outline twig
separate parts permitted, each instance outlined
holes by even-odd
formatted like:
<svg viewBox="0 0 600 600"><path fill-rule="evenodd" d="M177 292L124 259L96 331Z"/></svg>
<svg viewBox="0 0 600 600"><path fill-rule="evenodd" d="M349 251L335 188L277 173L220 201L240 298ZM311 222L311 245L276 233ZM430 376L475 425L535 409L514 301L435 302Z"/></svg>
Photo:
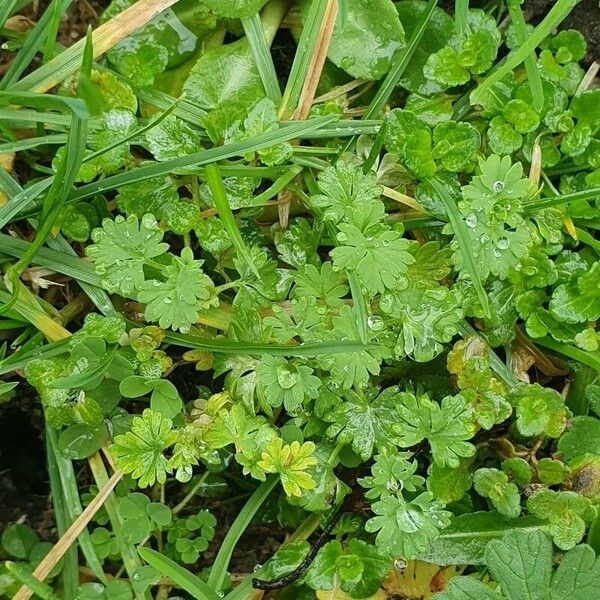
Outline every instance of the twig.
<svg viewBox="0 0 600 600"><path fill-rule="evenodd" d="M45 579L81 533L104 503L106 499L123 476L123 472L119 470L115 472L77 519L73 523L36 568L33 573L34 577L41 581ZM31 597L33 593L31 589L24 585L18 591L13 600L27 600Z"/></svg>

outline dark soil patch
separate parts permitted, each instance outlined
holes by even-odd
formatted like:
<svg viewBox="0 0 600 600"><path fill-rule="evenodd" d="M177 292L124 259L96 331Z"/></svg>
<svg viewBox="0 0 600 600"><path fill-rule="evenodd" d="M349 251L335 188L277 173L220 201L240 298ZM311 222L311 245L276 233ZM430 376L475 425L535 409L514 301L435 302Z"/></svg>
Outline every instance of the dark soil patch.
<svg viewBox="0 0 600 600"><path fill-rule="evenodd" d="M45 451L43 436L43 422L39 402L25 385L21 384L17 395L9 402L0 406L0 508L0 531L10 524L16 522L23 522L31 526L44 539L51 537L53 525L49 495L50 491L46 466Z"/></svg>

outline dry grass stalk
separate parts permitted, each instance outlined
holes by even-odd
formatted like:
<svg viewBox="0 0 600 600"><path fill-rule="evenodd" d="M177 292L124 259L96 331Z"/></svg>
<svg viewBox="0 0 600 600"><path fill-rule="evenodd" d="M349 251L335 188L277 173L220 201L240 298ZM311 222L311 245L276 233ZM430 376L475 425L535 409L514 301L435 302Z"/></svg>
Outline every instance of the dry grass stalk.
<svg viewBox="0 0 600 600"><path fill-rule="evenodd" d="M120 480L123 475L122 471L116 471L95 497L40 563L33 572L33 576L42 582L45 579L92 519L97 512L102 506L109 495ZM27 600L31 597L33 593L26 585L22 586L14 597L14 600Z"/></svg>

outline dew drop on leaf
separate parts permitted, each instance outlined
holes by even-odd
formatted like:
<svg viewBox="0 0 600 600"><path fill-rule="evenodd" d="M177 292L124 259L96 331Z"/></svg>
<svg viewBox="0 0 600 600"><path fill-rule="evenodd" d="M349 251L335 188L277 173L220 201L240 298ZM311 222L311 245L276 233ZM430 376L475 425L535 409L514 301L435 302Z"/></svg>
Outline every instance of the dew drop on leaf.
<svg viewBox="0 0 600 600"><path fill-rule="evenodd" d="M297 370L293 365L288 364L284 364L277 367L277 380L279 385L284 389L289 389L298 383L299 377Z"/></svg>

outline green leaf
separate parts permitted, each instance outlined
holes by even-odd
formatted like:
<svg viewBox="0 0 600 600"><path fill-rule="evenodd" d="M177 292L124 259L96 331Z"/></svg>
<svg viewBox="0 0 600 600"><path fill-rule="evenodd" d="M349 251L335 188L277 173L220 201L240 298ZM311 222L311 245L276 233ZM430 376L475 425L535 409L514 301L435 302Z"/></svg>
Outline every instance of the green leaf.
<svg viewBox="0 0 600 600"><path fill-rule="evenodd" d="M165 253L168 247L167 243L162 243L163 233L152 215L146 213L140 221L133 215L126 219L119 215L114 220L105 218L101 228L95 229L92 233L93 244L87 247L86 252L88 256L94 260L94 268L96 273L102 277L102 283L107 291L117 293L127 297L133 297L144 281L143 267L144 263Z"/></svg>
<svg viewBox="0 0 600 600"><path fill-rule="evenodd" d="M432 93L439 91L440 87L432 81L427 79L423 73L423 68L430 54L436 52L445 46L454 33L453 19L441 8L435 7L424 31L423 36L417 47L400 80L399 85L411 91L428 96ZM408 39L413 33L414 28L425 8L427 3L422 0L404 0L395 4Z"/></svg>
<svg viewBox="0 0 600 600"><path fill-rule="evenodd" d="M436 167L432 153L432 137L429 127L410 111L403 109L394 109L386 116L387 128L385 134L385 144L388 150L399 155L405 167L417 177L423 178L435 175Z"/></svg>
<svg viewBox="0 0 600 600"><path fill-rule="evenodd" d="M158 322L161 327L175 329L187 334L192 325L198 320L200 312L219 303L214 294L214 286L211 280L200 268L204 261L194 260L193 253L190 248L184 248L181 253L181 258L174 257L172 264L165 268L166 282L154 279L146 281L139 287L138 300L146 304L145 315L147 321Z"/></svg>
<svg viewBox="0 0 600 600"><path fill-rule="evenodd" d="M400 233L380 223L384 213L383 208L376 204L371 207L370 212L348 216L348 222L340 223L337 238L339 245L330 252L335 268L339 270L347 269L355 271L361 283L370 294L382 293L387 289L392 289L403 284L407 266L415 260L408 252L408 241L402 238Z"/></svg>
<svg viewBox="0 0 600 600"><path fill-rule="evenodd" d="M162 161L198 152L202 149L199 133L184 121L173 115L169 115L159 123L145 133L145 141L149 150L156 160ZM153 212L149 207L146 212Z"/></svg>
<svg viewBox="0 0 600 600"><path fill-rule="evenodd" d="M39 542L37 534L28 526L24 524L16 523L5 528L2 533L1 540L2 548L14 558L25 560L28 558L31 551Z"/></svg>
<svg viewBox="0 0 600 600"><path fill-rule="evenodd" d="M387 496L376 502L371 507L376 516L371 518L365 525L366 531L373 533L377 532L376 545L384 553L409 559L414 558L428 547L432 540L438 536L441 529L448 526L450 522L450 513L444 510L444 503L439 500L434 500L431 492L423 492L409 502L394 496Z"/></svg>
<svg viewBox="0 0 600 600"><path fill-rule="evenodd" d="M263 394L268 405L274 407L284 406L287 412L293 414L302 408L305 401L315 398L318 394L321 383L319 379L313 375L314 371L311 367L293 362L281 357L264 355L255 370L258 380L258 393Z"/></svg>
<svg viewBox="0 0 600 600"><path fill-rule="evenodd" d="M336 437L339 442L351 444L354 451L364 460L370 458L375 448L380 450L389 449L399 442L399 434L394 430L400 416L397 407L409 394L399 392L395 386L383 391L374 398L367 398L365 394L349 390L345 393L343 401L336 396L330 393L329 402L323 408L322 418L331 423L327 430L327 436Z"/></svg>
<svg viewBox="0 0 600 600"><path fill-rule="evenodd" d="M544 388L538 384L521 384L510 391L509 400L516 408L518 430L523 436L532 437L542 434L555 438L559 437L565 428L568 411L564 404L564 400L558 392L549 388Z"/></svg>
<svg viewBox="0 0 600 600"><path fill-rule="evenodd" d="M600 316L600 287L598 283L600 276L600 262L595 262L587 272L555 288L549 306L551 314L560 320L570 323L576 323L599 320Z"/></svg>
<svg viewBox="0 0 600 600"><path fill-rule="evenodd" d="M267 473L279 473L285 493L289 496L300 496L303 490L309 490L315 488L315 482L306 470L317 462L313 455L315 448L314 442L307 442L300 444L297 440L289 444L284 444L280 437L269 442L260 462L259 466Z"/></svg>
<svg viewBox="0 0 600 600"><path fill-rule="evenodd" d="M327 56L337 66L355 78L374 80L381 79L389 70L394 52L405 46L405 34L397 12L394 7L392 0L356 0L347 4L347 11L339 11Z"/></svg>
<svg viewBox="0 0 600 600"><path fill-rule="evenodd" d="M475 447L465 440L472 438L475 433L475 427L473 421L473 411L463 395L445 397L440 404L431 400L426 396L417 397L411 394L403 394L404 402L398 408L400 417L394 429L399 437L399 446L404 447L410 447L425 439L429 442L434 461L442 466L458 467L461 458L473 456L475 452Z"/></svg>
<svg viewBox="0 0 600 600"><path fill-rule="evenodd" d="M267 0L203 0L203 3L214 11L217 15L229 18L238 18L249 17L260 10Z"/></svg>
<svg viewBox="0 0 600 600"><path fill-rule="evenodd" d="M569 491L555 491L546 489L538 491L527 499L527 508L530 513L549 522L548 532L552 537L555 544L563 550L568 550L581 541L586 531L586 525L590 524L596 515L596 510L592 505L589 499L575 492Z"/></svg>
<svg viewBox="0 0 600 600"><path fill-rule="evenodd" d="M422 551L418 558L422 560L443 566L462 564L481 565L485 564L484 553L490 541L501 539L506 532L513 532L544 531L547 522L532 516L510 519L495 511L481 512L469 513L455 517L449 527L443 530L438 538L432 541L430 547Z"/></svg>
<svg viewBox="0 0 600 600"><path fill-rule="evenodd" d="M568 462L587 453L596 454L600 455L600 420L590 416L578 416L573 419L570 427L560 438L558 444L558 450L562 459Z"/></svg>
<svg viewBox="0 0 600 600"><path fill-rule="evenodd" d="M409 461L412 455L407 452L397 452L391 455L380 454L375 457L375 462L371 468L371 476L359 478L358 482L362 487L369 488L364 497L371 499L375 499L407 490L413 492L422 487L425 481L423 477L414 474L419 466L416 460Z"/></svg>
<svg viewBox="0 0 600 600"><path fill-rule="evenodd" d="M507 474L495 468L482 468L475 471L473 481L475 490L481 495L490 499L495 508L502 514L512 518L518 517L521 511L520 500L520 495L517 487L514 483L510 482Z"/></svg>
<svg viewBox="0 0 600 600"><path fill-rule="evenodd" d="M480 134L474 126L468 123L449 121L435 125L433 132L433 143L432 156L439 161L444 169L451 172L460 172L468 169L475 158L481 144Z"/></svg>
<svg viewBox="0 0 600 600"><path fill-rule="evenodd" d="M166 481L166 477L172 470L164 453L176 440L176 435L172 428L172 421L164 417L159 413L150 409L145 409L141 416L134 417L130 432L116 436L110 450L116 465L126 473L131 474L133 478L138 479L138 484L141 488L153 485L157 481L162 484Z"/></svg>

